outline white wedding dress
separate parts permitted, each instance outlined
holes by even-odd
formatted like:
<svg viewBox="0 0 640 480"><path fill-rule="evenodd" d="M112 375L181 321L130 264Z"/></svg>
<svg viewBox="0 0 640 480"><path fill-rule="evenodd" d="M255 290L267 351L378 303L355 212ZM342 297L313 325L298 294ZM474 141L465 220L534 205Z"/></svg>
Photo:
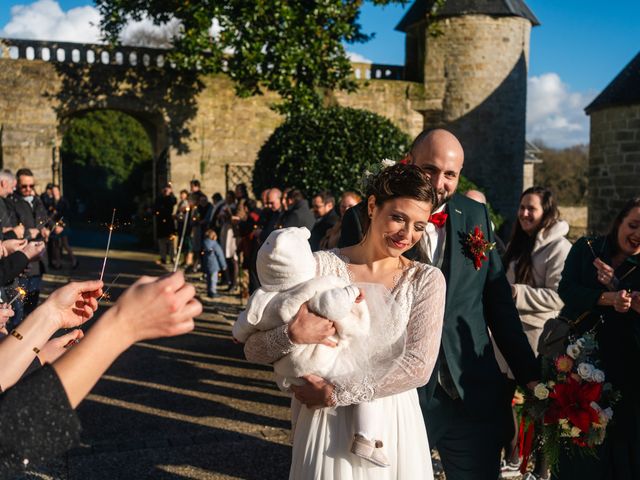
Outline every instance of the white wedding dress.
<svg viewBox="0 0 640 480"><path fill-rule="evenodd" d="M336 385L337 408L310 409L302 407L298 416L294 433L290 480L432 480L433 476L427 435L418 399L416 388L425 384L431 375L439 352L446 290L444 277L437 268L413 261L399 276L390 294L399 306L397 318L389 319L391 329L406 326L406 346L403 354L382 378L372 378L354 383L344 382ZM352 405L372 400L380 399L384 413L384 421L381 427L384 450L390 462L390 467L378 467L350 453L353 436ZM283 326L267 332L259 332L250 337L245 346L245 353L250 362L271 363L288 353L292 347ZM331 251L315 253L318 264L318 275L334 275L352 282L347 259Z"/></svg>

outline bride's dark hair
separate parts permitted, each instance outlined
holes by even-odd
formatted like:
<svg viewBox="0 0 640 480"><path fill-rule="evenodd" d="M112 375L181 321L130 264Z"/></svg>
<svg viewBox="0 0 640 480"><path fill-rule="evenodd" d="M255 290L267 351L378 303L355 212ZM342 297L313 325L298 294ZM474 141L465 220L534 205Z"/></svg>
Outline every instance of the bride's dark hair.
<svg viewBox="0 0 640 480"><path fill-rule="evenodd" d="M398 163L394 165L384 169L370 178L367 183L365 192L366 198L374 195L376 205L379 206L390 200L397 198L411 198L417 200L426 202L432 205L436 204L436 194L426 174L418 167L414 165ZM369 228L369 218L365 215L363 222L364 232Z"/></svg>

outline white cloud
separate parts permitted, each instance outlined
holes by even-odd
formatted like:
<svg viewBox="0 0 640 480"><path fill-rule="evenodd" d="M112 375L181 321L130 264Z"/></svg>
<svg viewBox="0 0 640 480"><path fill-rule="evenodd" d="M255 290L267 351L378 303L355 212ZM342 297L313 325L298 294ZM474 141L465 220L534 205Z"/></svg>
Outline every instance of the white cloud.
<svg viewBox="0 0 640 480"><path fill-rule="evenodd" d="M0 31L0 36L10 38L88 43L99 43L101 35L99 27L100 16L98 10L91 5L73 8L64 12L57 0L37 0L30 4L16 5L11 8L11 17L9 21ZM179 31L180 24L176 19L160 26L154 25L150 19L146 18L139 21L130 21L123 29L120 37L123 44L132 46L169 47L172 36Z"/></svg>
<svg viewBox="0 0 640 480"><path fill-rule="evenodd" d="M369 59L358 53L354 52L347 51L347 56L351 62L360 63L373 63L373 61Z"/></svg>
<svg viewBox="0 0 640 480"><path fill-rule="evenodd" d="M563 83L558 73L547 73L539 76L533 76L528 79L527 120L527 138L531 140L541 139L548 145L554 147L564 147L589 142L589 119L584 112L584 108L588 105L595 96L596 92L572 92L567 84Z"/></svg>
<svg viewBox="0 0 640 480"><path fill-rule="evenodd" d="M89 5L73 8L64 13L58 2L54 0L38 0L33 3L26 5L16 5L11 8L11 19L0 31L1 36L11 38L18 38L38 40L50 40L94 43L100 40L100 32L98 26L100 18L97 9Z"/></svg>

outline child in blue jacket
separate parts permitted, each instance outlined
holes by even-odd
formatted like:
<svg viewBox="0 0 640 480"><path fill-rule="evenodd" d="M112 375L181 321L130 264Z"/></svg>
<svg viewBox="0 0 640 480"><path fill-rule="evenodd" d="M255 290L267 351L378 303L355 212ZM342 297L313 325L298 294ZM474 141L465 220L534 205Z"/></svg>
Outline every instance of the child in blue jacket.
<svg viewBox="0 0 640 480"><path fill-rule="evenodd" d="M207 296L211 298L216 296L216 291L219 272L227 269L227 267L224 254L220 245L217 240L217 235L214 229L209 229L205 232L205 236L203 244L203 263L205 271L207 286Z"/></svg>

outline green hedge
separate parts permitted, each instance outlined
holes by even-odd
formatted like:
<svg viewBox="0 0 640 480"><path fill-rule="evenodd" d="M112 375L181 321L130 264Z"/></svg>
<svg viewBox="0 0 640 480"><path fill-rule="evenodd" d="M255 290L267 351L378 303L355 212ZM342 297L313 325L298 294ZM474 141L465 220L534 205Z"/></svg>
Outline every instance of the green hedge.
<svg viewBox="0 0 640 480"><path fill-rule="evenodd" d="M411 139L388 119L369 111L342 107L330 107L292 116L276 129L259 151L253 173L252 188L257 199L264 189L271 187L296 187L303 191L308 200L319 191L328 190L337 196L346 191L360 191L363 172L370 166L386 158L396 161L402 159L410 147ZM464 192L470 189L482 189L462 176L457 190ZM502 223L502 219L494 214L489 206L493 221L497 227Z"/></svg>

